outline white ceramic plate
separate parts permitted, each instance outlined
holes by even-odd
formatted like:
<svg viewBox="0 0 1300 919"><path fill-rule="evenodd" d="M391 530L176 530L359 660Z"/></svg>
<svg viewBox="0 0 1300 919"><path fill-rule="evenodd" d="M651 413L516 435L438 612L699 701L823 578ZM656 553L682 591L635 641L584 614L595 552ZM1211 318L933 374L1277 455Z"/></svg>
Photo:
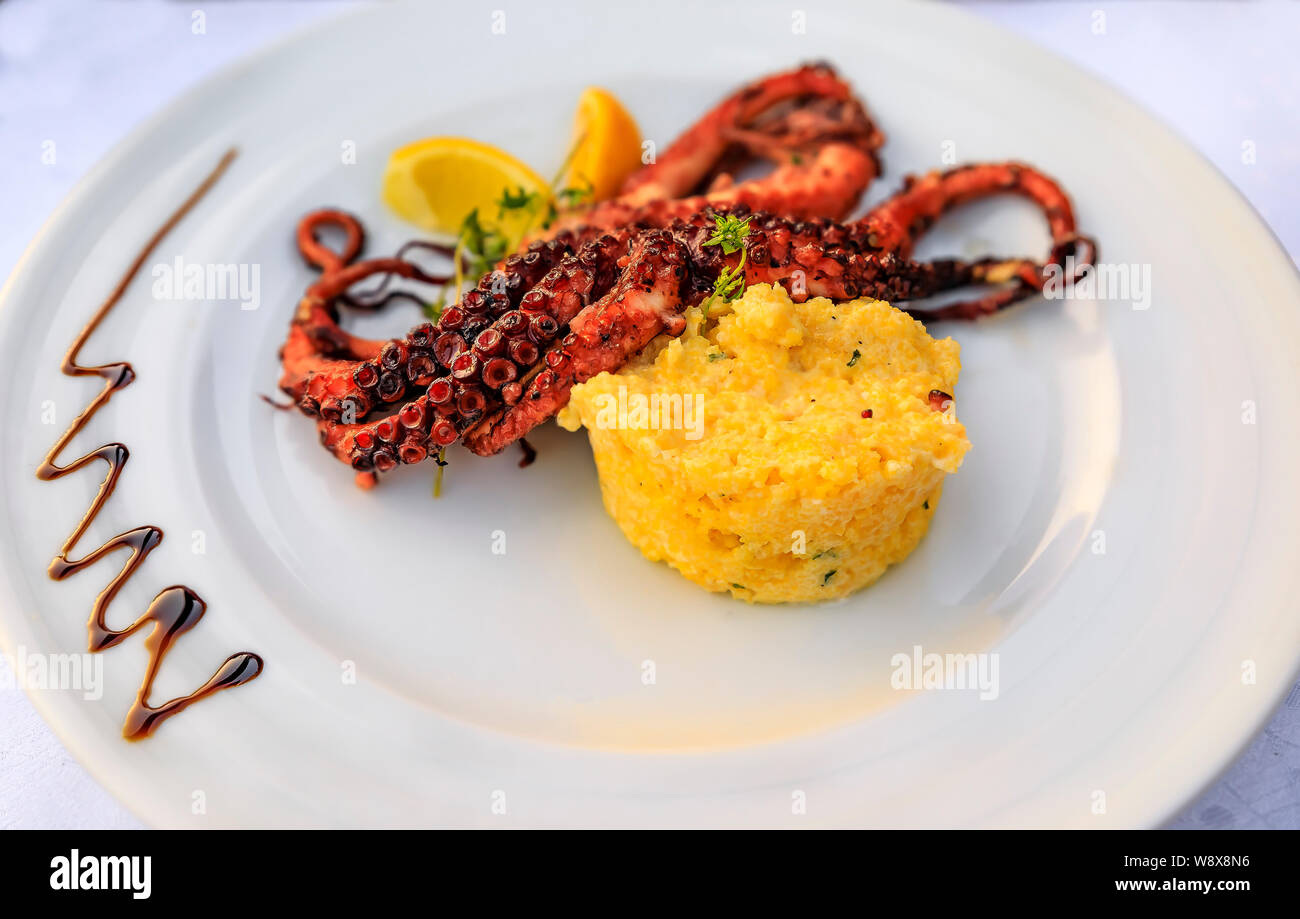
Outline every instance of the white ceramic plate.
<svg viewBox="0 0 1300 919"><path fill-rule="evenodd" d="M207 618L168 656L155 698L190 691L232 650L255 649L267 662L260 680L202 703L137 745L118 734L146 658L139 639L104 653L104 698L38 691L34 701L74 753L137 814L154 825L924 825L1138 826L1159 823L1233 758L1291 681L1300 636L1295 612L1298 430L1288 412L1300 342L1300 283L1267 229L1210 167L1147 115L1067 64L945 6L876 4L808 12L806 34L796 34L788 6L748 5L744 16L683 3L655 11L516 6L498 35L488 6L383 5L337 20L256 57L190 93L113 152L51 220L4 290L0 321L2 455L0 612L7 651L82 651L90 600L112 574L110 562L58 584L44 569L98 485L98 472L41 484L32 473L55 437L95 391L95 381L60 376L59 356L148 234L232 143L243 152L212 196L165 241L155 261L258 263L262 306L152 300L148 270L86 351L87 360L131 359L139 374L77 441L83 449L114 439L131 445L131 465L88 541L148 521L169 533L113 609L120 626L167 583L191 584L210 602ZM533 468L455 453L441 501L429 498L431 466L408 470L366 494L318 447L304 418L265 407L290 309L310 276L291 246L299 214L332 203L365 215L377 253L412 235L381 209L376 188L389 149L425 134L466 134L503 145L548 172L563 154L574 99L591 82L615 89L662 144L739 82L811 57L832 60L857 86L889 137L875 199L953 151L959 161L1024 158L1058 177L1075 196L1082 229L1098 237L1106 262L1151 265L1151 308L1116 302L1038 302L977 326L946 326L964 347L959 402L975 449L953 479L922 548L870 590L827 608L758 608L705 593L628 546L602 510L586 439L546 426ZM997 652L1000 696L891 690L891 657L919 645L927 651ZM1043 251L1045 234L1030 207L1006 201L972 207L934 233L926 251ZM410 314L383 319L392 334L410 325ZM492 554L493 531L506 533L506 554Z"/></svg>

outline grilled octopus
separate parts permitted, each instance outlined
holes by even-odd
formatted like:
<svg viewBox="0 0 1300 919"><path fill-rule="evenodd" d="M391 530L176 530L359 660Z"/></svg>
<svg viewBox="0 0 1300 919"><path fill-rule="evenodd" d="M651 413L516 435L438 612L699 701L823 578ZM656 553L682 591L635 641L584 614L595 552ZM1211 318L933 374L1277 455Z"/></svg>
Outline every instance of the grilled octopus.
<svg viewBox="0 0 1300 919"><path fill-rule="evenodd" d="M401 338L378 342L349 335L338 324L338 305L374 306L382 297L360 298L349 292L358 281L373 275L439 282L403 255L356 262L364 237L357 219L336 209L313 212L300 221L297 242L306 259L323 272L298 305L282 355L281 388L303 412L316 418L321 444L357 471L360 485L372 485L377 474L420 461L459 440L475 455L494 455L563 408L574 385L618 367L660 334L681 334L686 309L705 300L722 270L734 270L740 256L706 244L721 217L749 218L744 283L781 284L794 298L885 299L925 321L979 318L1043 289L1048 264L1089 264L1096 258L1093 242L1077 233L1069 198L1055 182L1026 164L979 164L908 179L901 191L854 222L841 222L879 171L876 152L884 139L846 84L826 65L811 65L761 80L723 101L651 164L630 177L617 198L562 216L552 227L501 262L434 323L419 324ZM911 256L918 239L941 215L966 202L996 194L1015 194L1034 202L1046 217L1053 242L1047 264L1021 258L917 262ZM915 301L970 285L995 285L983 296L933 309L913 305ZM760 179L735 183L730 172L753 157L769 160L775 168ZM346 240L338 253L319 242L318 231L329 227L343 230Z"/></svg>

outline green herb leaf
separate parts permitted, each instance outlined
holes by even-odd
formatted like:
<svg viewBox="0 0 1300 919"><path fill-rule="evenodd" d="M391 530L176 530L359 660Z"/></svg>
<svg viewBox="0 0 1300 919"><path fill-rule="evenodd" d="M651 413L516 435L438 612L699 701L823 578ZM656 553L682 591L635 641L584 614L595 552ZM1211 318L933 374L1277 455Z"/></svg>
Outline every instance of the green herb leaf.
<svg viewBox="0 0 1300 919"><path fill-rule="evenodd" d="M707 246L718 245L726 255L741 252L741 258L735 266L724 267L714 283L714 290L702 305L703 318L707 320L710 307L716 298L731 303L743 295L745 288L745 268L747 261L747 251L745 241L750 232L750 216L742 220L732 215L716 215L713 235L703 244Z"/></svg>
<svg viewBox="0 0 1300 919"><path fill-rule="evenodd" d="M833 569L828 572L824 575L822 586L826 586L830 579L837 573L837 569Z"/></svg>
<svg viewBox="0 0 1300 919"><path fill-rule="evenodd" d="M847 362L846 366L851 367L855 366L859 360L861 356L859 349L854 349L851 359Z"/></svg>
<svg viewBox="0 0 1300 919"><path fill-rule="evenodd" d="M459 237L462 244L471 251L477 251L481 248L484 231L479 218L478 208L474 208L465 217L460 228Z"/></svg>
<svg viewBox="0 0 1300 919"><path fill-rule="evenodd" d="M560 205L566 208L576 207L594 197L594 186L587 182L584 187L570 186L563 188L556 194L556 198Z"/></svg>
<svg viewBox="0 0 1300 919"><path fill-rule="evenodd" d="M493 264L502 258L513 248L512 241L494 227L484 225L476 208L467 215L462 224L458 240L458 251L466 257L465 274L476 279L490 270ZM459 295L459 284L455 293Z"/></svg>
<svg viewBox="0 0 1300 919"><path fill-rule="evenodd" d="M744 248L746 238L750 232L750 223L751 217L747 217L742 220L732 215L718 215L715 219L716 224L713 235L703 244L707 246L720 245L725 254L732 254Z"/></svg>
<svg viewBox="0 0 1300 919"><path fill-rule="evenodd" d="M519 185L518 192L513 192L508 188L504 189L501 197L497 202L500 217L506 210L516 210L531 209L541 200L540 192L529 192Z"/></svg>
<svg viewBox="0 0 1300 919"><path fill-rule="evenodd" d="M709 311L715 299L720 299L724 302L733 302L744 294L745 286L745 278L744 271L747 253L742 250L742 256L737 265L731 268L724 268L715 281L714 290L701 306L703 318L707 320Z"/></svg>

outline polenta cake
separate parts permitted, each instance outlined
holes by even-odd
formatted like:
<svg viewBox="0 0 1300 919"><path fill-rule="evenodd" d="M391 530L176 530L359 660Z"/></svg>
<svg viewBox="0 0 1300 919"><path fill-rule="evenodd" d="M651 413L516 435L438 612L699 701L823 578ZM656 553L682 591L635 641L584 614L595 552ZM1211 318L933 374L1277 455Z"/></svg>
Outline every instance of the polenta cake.
<svg viewBox="0 0 1300 919"><path fill-rule="evenodd" d="M566 429L588 428L605 507L630 541L652 560L666 562L695 583L754 602L808 602L842 597L873 582L918 545L937 506L945 475L956 471L970 445L951 398L960 371L959 346L951 339L933 340L919 321L879 300L836 303L821 297L795 304L782 286L752 285L737 302L715 304L707 318L698 307L687 312L687 330L678 338L662 336L615 373L603 373L576 387L559 420Z"/></svg>

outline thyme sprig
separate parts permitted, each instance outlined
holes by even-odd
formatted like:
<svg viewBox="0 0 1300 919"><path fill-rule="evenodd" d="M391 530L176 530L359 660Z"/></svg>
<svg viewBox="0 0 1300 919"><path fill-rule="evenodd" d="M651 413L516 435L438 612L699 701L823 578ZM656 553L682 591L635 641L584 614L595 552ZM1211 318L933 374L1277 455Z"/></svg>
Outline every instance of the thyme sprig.
<svg viewBox="0 0 1300 919"><path fill-rule="evenodd" d="M717 215L713 235L702 244L706 246L719 246L726 256L739 251L741 256L736 265L723 268L714 283L713 291L701 306L702 315L706 320L714 301L733 302L745 293L745 268L747 261L746 240L750 233L750 216L742 220L732 215Z"/></svg>
<svg viewBox="0 0 1300 919"><path fill-rule="evenodd" d="M742 220L734 215L727 214L715 216L715 227L712 235L703 245L721 245L723 253L729 255L744 249L745 241L750 232L750 223L751 217L747 217Z"/></svg>

